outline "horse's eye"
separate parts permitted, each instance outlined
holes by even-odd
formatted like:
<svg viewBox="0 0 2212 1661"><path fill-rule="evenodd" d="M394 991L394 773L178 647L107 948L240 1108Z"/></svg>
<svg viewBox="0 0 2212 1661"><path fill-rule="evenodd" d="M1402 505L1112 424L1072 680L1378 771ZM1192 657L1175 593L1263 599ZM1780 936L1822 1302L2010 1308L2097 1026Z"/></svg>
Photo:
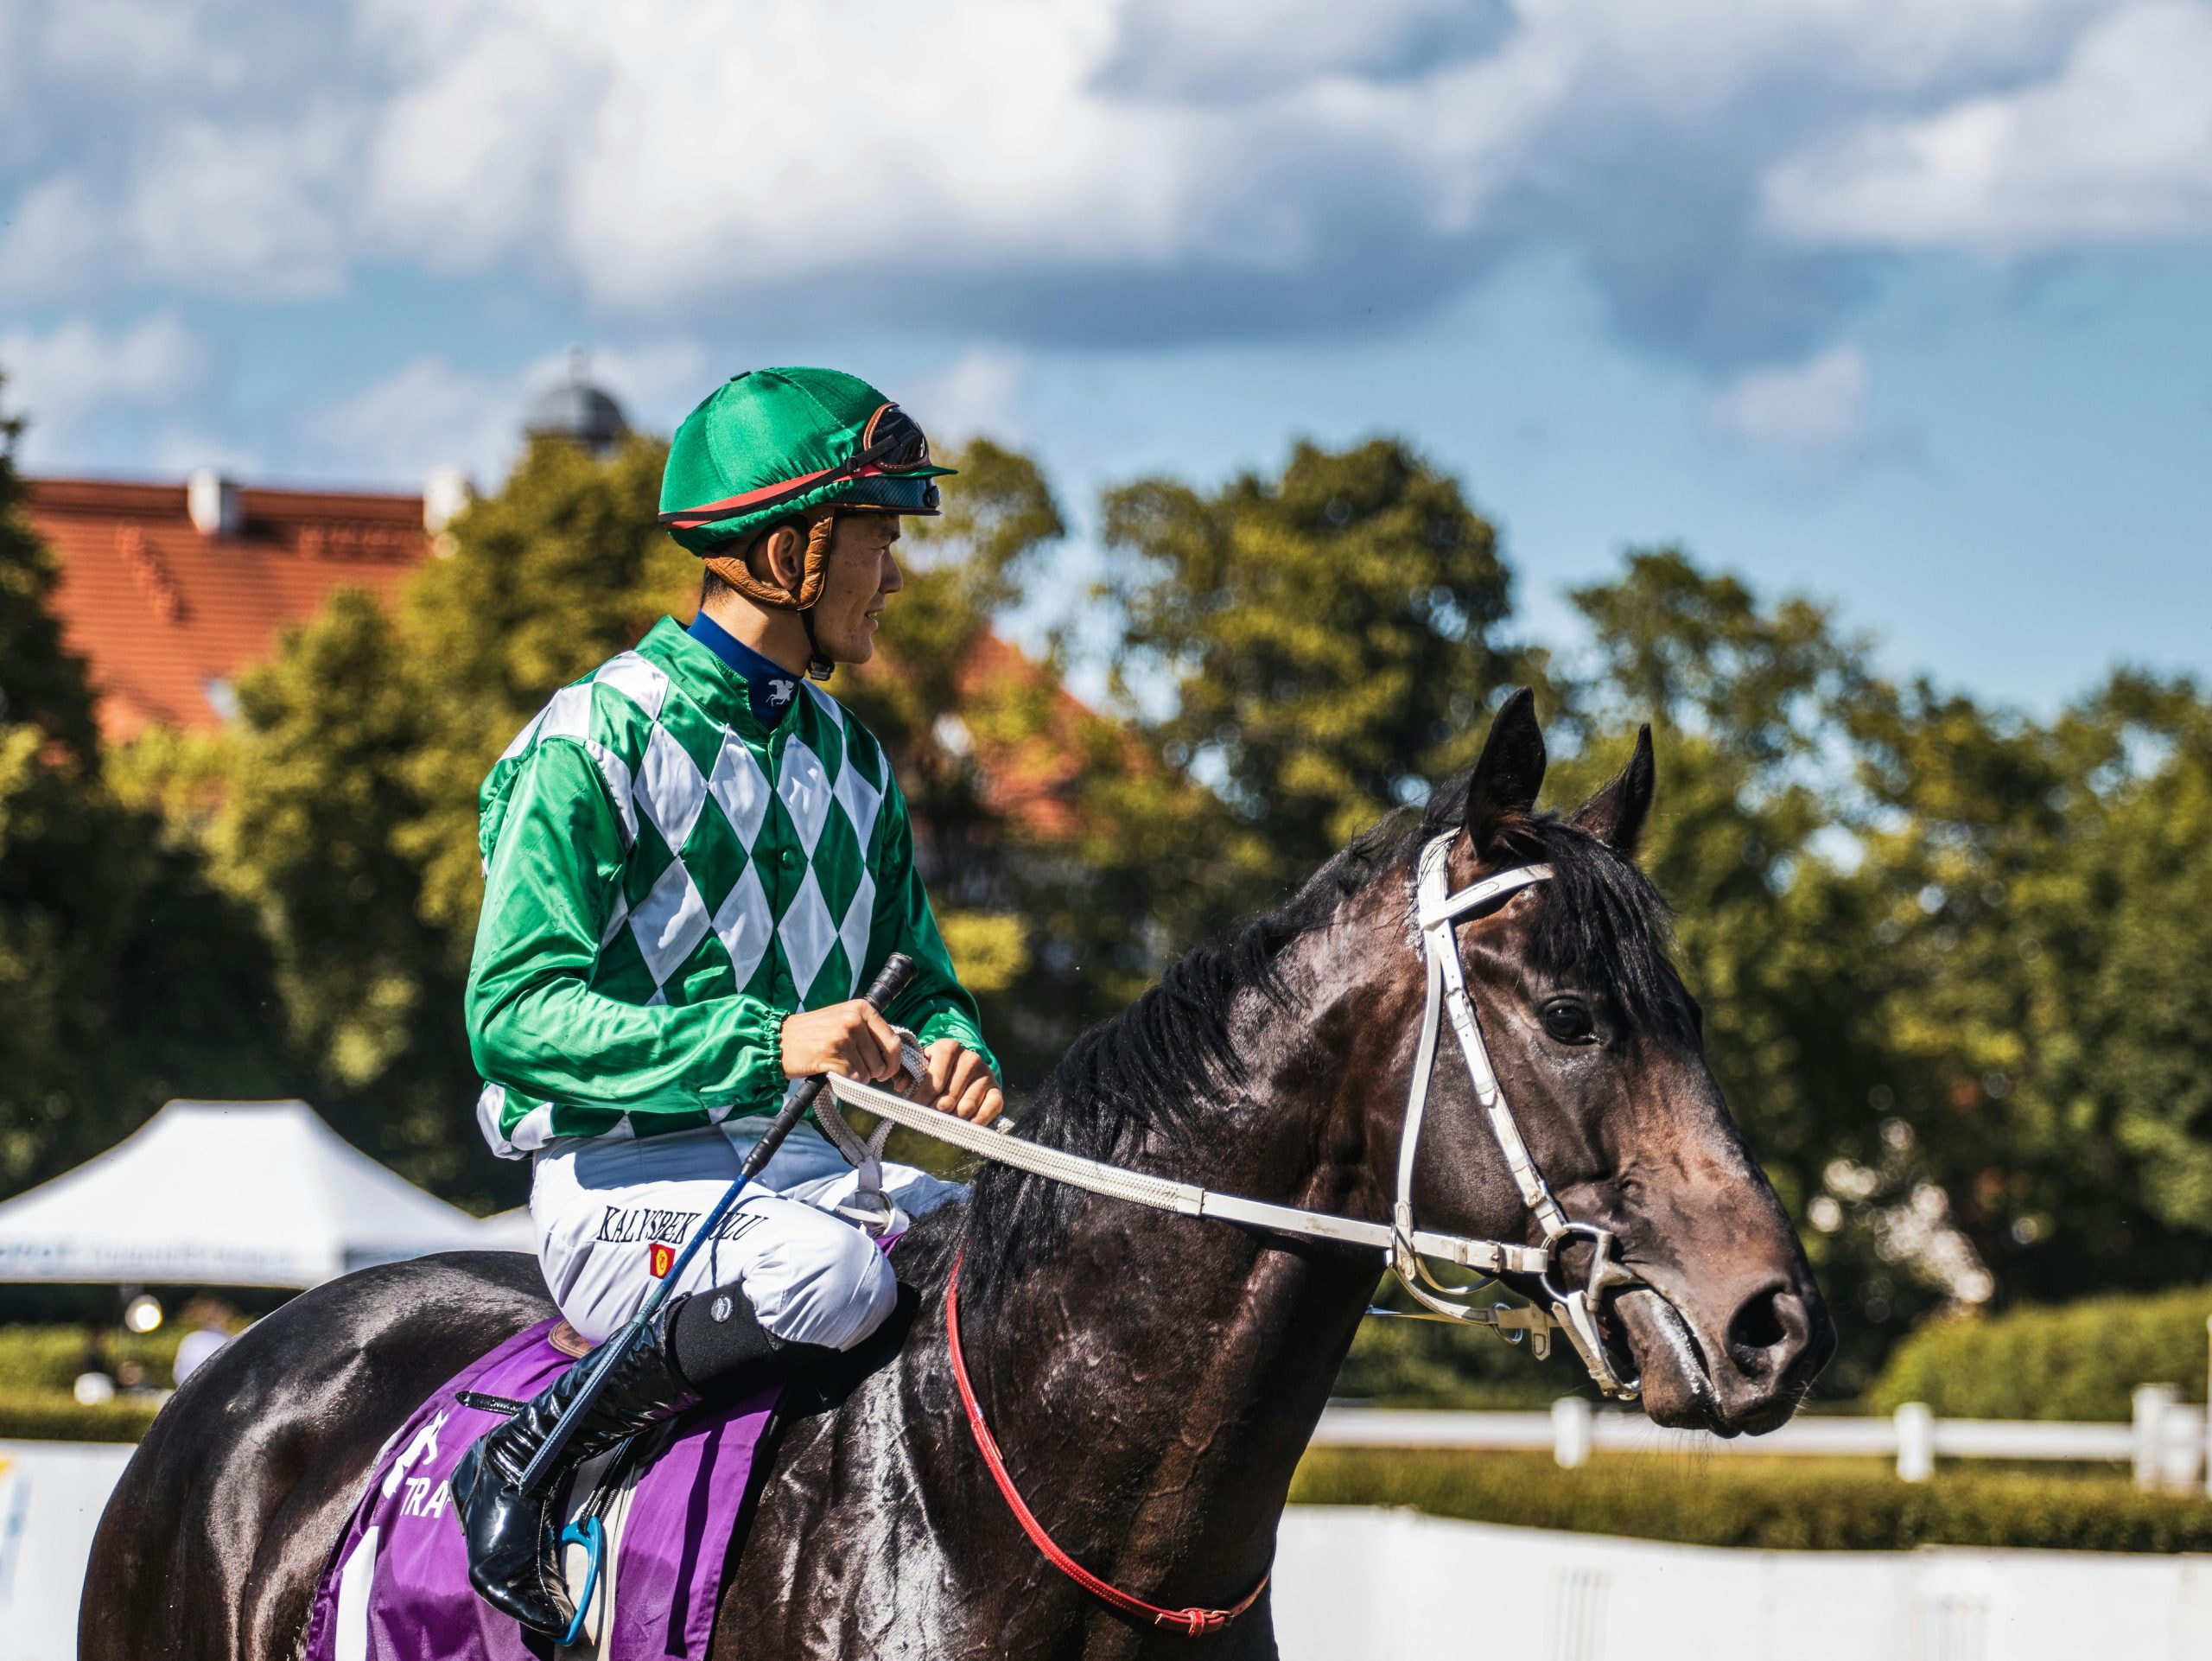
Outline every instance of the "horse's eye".
<svg viewBox="0 0 2212 1661"><path fill-rule="evenodd" d="M1587 1043L1595 1037L1594 1026L1589 1009L1577 999L1558 998L1545 1004L1539 1014L1548 1036L1561 1043Z"/></svg>

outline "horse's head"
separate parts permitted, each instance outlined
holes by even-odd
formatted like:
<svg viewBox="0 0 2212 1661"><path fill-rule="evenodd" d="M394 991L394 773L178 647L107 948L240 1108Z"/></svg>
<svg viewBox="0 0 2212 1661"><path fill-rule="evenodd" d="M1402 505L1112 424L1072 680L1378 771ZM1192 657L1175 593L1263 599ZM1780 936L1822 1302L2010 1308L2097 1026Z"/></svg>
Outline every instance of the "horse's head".
<svg viewBox="0 0 2212 1661"><path fill-rule="evenodd" d="M1616 1358L1624 1346L1654 1420L1732 1433L1770 1429L1788 1418L1834 1348L1834 1330L1795 1234L1773 1191L1745 1149L1703 1057L1700 1009L1667 959L1664 906L1633 862L1656 780L1648 729L1624 772L1570 816L1536 812L1547 756L1527 693L1507 703L1468 781L1431 805L1422 841L1448 835L1443 884L1455 894L1498 873L1548 864L1552 873L1459 919L1455 941L1484 1048L1534 1166L1567 1220L1612 1231L1616 1259L1640 1284L1599 1289L1599 1320ZM1414 1217L1421 1229L1538 1244L1544 1234L1513 1174L1446 1020L1442 1022L1413 1181ZM1425 958L1406 928L1412 869L1396 882L1371 884L1362 1000L1369 1035L1392 1057L1362 1094L1370 1182L1390 1193L1424 1003ZM1561 1240L1560 1286L1588 1276L1592 1251L1581 1234ZM1508 1276L1518 1290L1540 1295L1534 1279ZM1394 1031L1374 1030L1386 1010Z"/></svg>

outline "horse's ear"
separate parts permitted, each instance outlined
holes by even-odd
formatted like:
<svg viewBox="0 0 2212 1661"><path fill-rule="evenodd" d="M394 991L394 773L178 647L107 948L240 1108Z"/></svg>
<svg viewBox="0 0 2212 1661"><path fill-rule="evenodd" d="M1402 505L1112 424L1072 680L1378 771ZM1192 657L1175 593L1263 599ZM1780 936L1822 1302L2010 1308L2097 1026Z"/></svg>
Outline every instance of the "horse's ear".
<svg viewBox="0 0 2212 1661"><path fill-rule="evenodd" d="M1636 857L1656 788L1656 770L1649 725L1641 725L1632 756L1624 770L1574 812L1573 823L1631 860Z"/></svg>
<svg viewBox="0 0 2212 1661"><path fill-rule="evenodd" d="M1487 858L1497 850L1500 835L1508 825L1532 812L1546 771L1547 754L1529 689L1515 690L1495 717L1468 786L1465 826L1478 856Z"/></svg>

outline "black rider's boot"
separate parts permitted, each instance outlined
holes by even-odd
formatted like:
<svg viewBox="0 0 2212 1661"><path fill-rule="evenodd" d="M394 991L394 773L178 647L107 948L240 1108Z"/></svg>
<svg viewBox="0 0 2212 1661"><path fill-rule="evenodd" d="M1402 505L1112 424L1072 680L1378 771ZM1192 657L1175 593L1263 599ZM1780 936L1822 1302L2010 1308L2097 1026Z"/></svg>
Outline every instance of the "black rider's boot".
<svg viewBox="0 0 2212 1661"><path fill-rule="evenodd" d="M816 1346L784 1343L762 1329L741 1289L730 1287L670 1301L620 1356L613 1339L570 1367L506 1422L489 1432L463 1454L450 1480L455 1511L467 1537L471 1582L481 1597L527 1627L557 1637L569 1631L576 1613L561 1571L558 1539L568 1481L579 1464L685 1407L703 1393L726 1397L763 1386L818 1351ZM524 1492L519 1479L568 1405L592 1377L611 1366L614 1370L562 1453L559 1463L531 1492Z"/></svg>

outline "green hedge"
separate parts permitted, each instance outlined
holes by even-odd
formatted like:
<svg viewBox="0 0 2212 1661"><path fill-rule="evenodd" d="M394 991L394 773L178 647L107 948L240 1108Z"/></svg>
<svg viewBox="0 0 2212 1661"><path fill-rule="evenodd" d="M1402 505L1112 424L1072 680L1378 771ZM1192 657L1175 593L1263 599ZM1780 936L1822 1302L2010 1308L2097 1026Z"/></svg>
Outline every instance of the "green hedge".
<svg viewBox="0 0 2212 1661"><path fill-rule="evenodd" d="M1363 1321L1332 1389L1337 1397L1389 1407L1484 1410L1546 1409L1556 1397L1576 1393L1586 1382L1571 1346L1560 1340L1546 1362L1536 1361L1526 1345L1510 1346L1484 1328L1421 1321L1376 1318Z"/></svg>
<svg viewBox="0 0 2212 1661"><path fill-rule="evenodd" d="M86 1333L82 1327L68 1326L0 1326L0 1392L42 1390L68 1391L85 1365ZM149 1383L165 1389L171 1384L175 1356L185 1332L175 1321L148 1337L118 1332L109 1335L114 1361L134 1360L146 1370Z"/></svg>
<svg viewBox="0 0 2212 1661"><path fill-rule="evenodd" d="M1290 1492L1294 1504L1392 1505L1489 1523L1626 1536L1712 1546L1801 1550L1902 1550L1930 1543L2136 1552L2212 1551L2212 1501L2136 1492L2124 1478L2032 1475L1943 1470L1928 1484L1907 1484L1872 1462L1731 1455L1694 1461L1664 1455L1603 1457L1576 1471L1562 1471L1545 1454L1320 1448L1306 1455Z"/></svg>
<svg viewBox="0 0 2212 1661"><path fill-rule="evenodd" d="M1904 1401L1925 1402L1941 1417L2125 1421L2131 1416L2131 1391L2140 1383L2177 1384L2190 1401L2205 1400L2208 1353L2207 1317L2212 1315L2212 1287L2146 1295L2096 1297L2060 1306L2021 1308L1993 1317L1941 1319L1924 1325L1900 1344L1869 1394L1872 1410L1886 1413Z"/></svg>
<svg viewBox="0 0 2212 1661"><path fill-rule="evenodd" d="M49 1440L133 1443L143 1437L158 1410L159 1402L146 1397L129 1397L92 1406L79 1403L66 1391L0 1388L0 1440Z"/></svg>

